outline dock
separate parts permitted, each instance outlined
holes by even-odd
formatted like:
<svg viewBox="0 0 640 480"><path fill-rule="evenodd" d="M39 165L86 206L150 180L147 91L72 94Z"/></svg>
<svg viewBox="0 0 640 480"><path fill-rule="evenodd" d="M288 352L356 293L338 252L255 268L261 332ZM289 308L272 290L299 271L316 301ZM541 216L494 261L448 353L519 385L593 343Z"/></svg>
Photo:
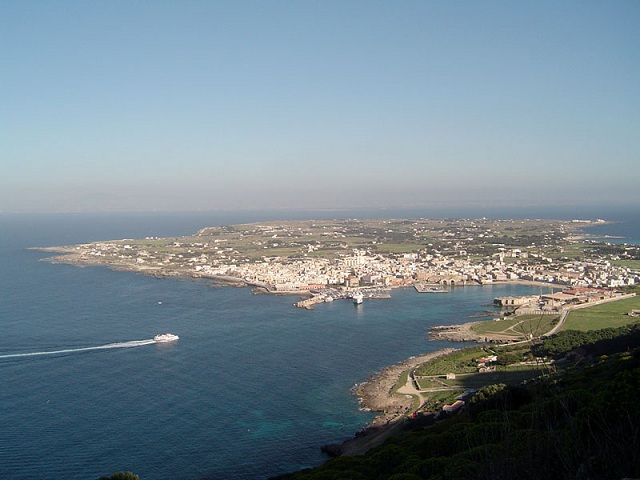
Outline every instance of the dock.
<svg viewBox="0 0 640 480"><path fill-rule="evenodd" d="M419 293L448 293L448 290L444 287L440 285L434 284L418 284L414 286L415 290Z"/></svg>

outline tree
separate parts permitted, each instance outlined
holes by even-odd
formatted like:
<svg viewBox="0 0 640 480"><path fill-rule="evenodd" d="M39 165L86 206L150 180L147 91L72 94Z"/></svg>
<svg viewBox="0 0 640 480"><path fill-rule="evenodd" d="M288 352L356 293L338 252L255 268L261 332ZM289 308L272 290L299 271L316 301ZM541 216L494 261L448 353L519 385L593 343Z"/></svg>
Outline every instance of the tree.
<svg viewBox="0 0 640 480"><path fill-rule="evenodd" d="M117 472L112 475L113 476L107 477L103 476L98 480L139 480L139 476L131 472L126 471L128 472Z"/></svg>

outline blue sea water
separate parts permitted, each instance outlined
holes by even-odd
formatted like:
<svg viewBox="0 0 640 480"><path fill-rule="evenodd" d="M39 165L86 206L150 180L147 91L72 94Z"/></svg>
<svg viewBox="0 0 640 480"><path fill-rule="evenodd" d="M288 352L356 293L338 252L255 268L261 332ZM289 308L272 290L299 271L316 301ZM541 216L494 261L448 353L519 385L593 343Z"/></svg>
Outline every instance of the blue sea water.
<svg viewBox="0 0 640 480"><path fill-rule="evenodd" d="M295 298L253 294L249 288L213 287L208 282L155 278L98 267L81 268L38 261L48 254L27 247L59 245L109 239L189 234L204 226L274 219L301 218L434 216L429 212L229 212L178 214L118 214L0 215L0 479L40 479L45 478L94 479L121 470L132 470L145 479L247 479L262 478L319 464L326 459L319 446L344 440L371 420L372 414L360 411L349 389L374 372L414 355L453 345L446 342L427 342L429 325L458 323L487 308L495 296L530 293L530 287L511 285L459 288L446 295L419 295L411 289L394 290L391 299L367 301L360 307L337 301L306 312L292 307ZM155 334L168 331L180 335L180 341L169 344L125 344L123 348L69 351L50 355L16 356L9 355L77 349L149 339ZM627 238L639 239L636 212L627 212L598 234L612 234L631 225ZM487 214L447 212L438 216L492 216ZM507 218L510 212L493 212L497 218ZM600 213L589 217L613 218ZM585 218L582 214L563 218Z"/></svg>

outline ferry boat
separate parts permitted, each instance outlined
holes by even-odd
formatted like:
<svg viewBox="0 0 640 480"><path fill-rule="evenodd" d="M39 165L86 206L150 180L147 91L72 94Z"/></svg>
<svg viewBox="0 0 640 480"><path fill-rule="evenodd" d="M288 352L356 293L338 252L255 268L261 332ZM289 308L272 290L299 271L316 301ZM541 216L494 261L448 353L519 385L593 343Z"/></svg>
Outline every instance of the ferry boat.
<svg viewBox="0 0 640 480"><path fill-rule="evenodd" d="M174 334L168 333L164 333L166 334L159 334L154 336L154 340L159 343L163 343L175 341L179 339L179 336Z"/></svg>

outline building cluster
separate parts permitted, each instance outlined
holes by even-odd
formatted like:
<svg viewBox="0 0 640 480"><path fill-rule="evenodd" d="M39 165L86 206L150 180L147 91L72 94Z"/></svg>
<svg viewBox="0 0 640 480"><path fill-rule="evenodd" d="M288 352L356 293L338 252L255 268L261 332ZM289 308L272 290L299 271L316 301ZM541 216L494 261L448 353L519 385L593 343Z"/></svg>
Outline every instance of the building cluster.
<svg viewBox="0 0 640 480"><path fill-rule="evenodd" d="M312 291L327 288L391 287L424 284L454 285L481 284L513 280L526 280L558 284L571 288L617 288L640 283L640 272L612 264L612 258L604 256L592 258L556 260L542 253L543 248L509 247L501 243L478 244L480 237L485 241L494 233L488 230L470 232L468 227L440 232L444 237L452 239L445 246L428 244L421 250L409 253L381 253L373 246L369 249L349 249L344 247L344 252L327 258L321 255L322 241L302 245L302 239L310 233L297 233L296 243L289 242L288 247L295 246L300 253L296 255L285 254L277 256L278 250L286 243L282 236L292 236L292 232L271 226L258 232L262 235L259 245L254 241L252 257L242 251L244 234L240 234L237 240L232 242L222 236L201 236L203 242L185 241L161 245L155 250L152 242L121 241L90 244L75 247L78 261L117 265L151 273L203 276L227 276L250 284L261 285L271 291L282 292ZM347 234L328 229L322 236L328 236L326 242L336 242ZM483 255L471 254L471 249L481 250L493 247ZM548 233L543 239L551 245L554 236ZM257 259L256 248L267 254Z"/></svg>
<svg viewBox="0 0 640 480"><path fill-rule="evenodd" d="M367 286L390 287L422 283L446 285L485 284L494 282L514 280L526 280L549 283L573 287L617 288L640 283L640 274L629 269L613 265L607 261L589 261L562 263L546 260L540 263L528 261L523 263L515 262L506 263L498 258L483 261L439 256L410 254L391 256L385 256L358 251L351 256L330 260L322 258L294 260L273 259L261 262L233 265L201 266L202 273L232 275L237 276L250 283L265 284L278 291L289 291L312 290L330 286L342 286L350 288Z"/></svg>
<svg viewBox="0 0 640 480"><path fill-rule="evenodd" d="M324 258L308 258L294 259L273 257L265 258L258 262L238 262L212 261L199 257L192 261L194 271L207 275L224 275L237 277L248 283L264 285L275 291L305 291L340 286L349 288L364 287L393 287L422 283L448 285L482 284L513 280L526 280L557 284L576 288L583 287L616 288L640 283L640 274L627 268L616 266L605 260L558 262L547 258L517 257L508 263L498 255L486 260L475 260L423 253L384 255L357 250L350 255L331 260Z"/></svg>

